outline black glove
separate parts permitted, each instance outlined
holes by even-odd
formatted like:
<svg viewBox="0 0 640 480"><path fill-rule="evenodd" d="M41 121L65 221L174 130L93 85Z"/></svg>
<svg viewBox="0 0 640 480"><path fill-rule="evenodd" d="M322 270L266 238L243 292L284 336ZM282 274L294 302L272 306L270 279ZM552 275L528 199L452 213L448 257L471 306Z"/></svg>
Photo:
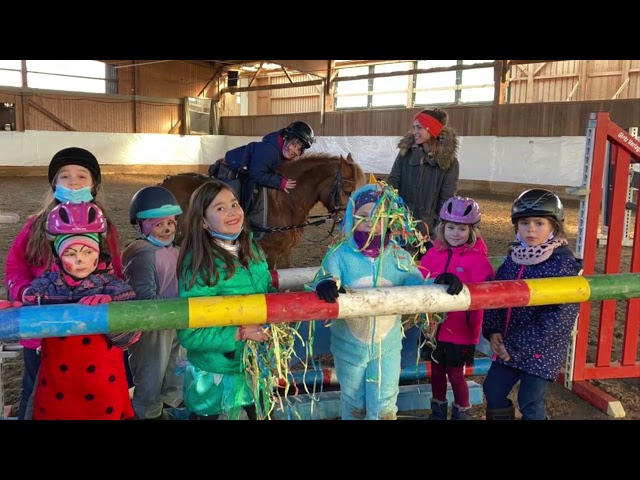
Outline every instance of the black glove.
<svg viewBox="0 0 640 480"><path fill-rule="evenodd" d="M336 282L332 280L324 280L317 285L315 290L319 298L329 303L335 303L336 299L339 295L339 290L338 290ZM342 293L345 293L344 289L341 288Z"/></svg>
<svg viewBox="0 0 640 480"><path fill-rule="evenodd" d="M453 273L446 272L441 274L437 276L434 282L436 284L449 284L449 288L447 289L447 293L451 295L457 295L461 292L463 288L463 284L459 278Z"/></svg>

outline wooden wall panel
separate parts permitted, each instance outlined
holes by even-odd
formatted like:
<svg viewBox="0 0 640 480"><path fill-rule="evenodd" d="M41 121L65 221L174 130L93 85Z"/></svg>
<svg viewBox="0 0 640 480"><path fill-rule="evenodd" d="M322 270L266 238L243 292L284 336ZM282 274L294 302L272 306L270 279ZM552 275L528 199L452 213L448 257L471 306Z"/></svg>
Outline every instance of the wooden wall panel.
<svg viewBox="0 0 640 480"><path fill-rule="evenodd" d="M129 95L135 91L137 95L154 97L173 98L196 97L213 77L215 72L214 68L195 65L186 61L172 61L160 63L144 64L144 60L135 62L140 66L118 68L119 93ZM211 84L205 91L205 97L212 93Z"/></svg>
<svg viewBox="0 0 640 480"><path fill-rule="evenodd" d="M68 131L60 122L72 127L76 131L99 132L132 132L133 122L131 102L121 101L101 100L95 97L90 98L70 96L38 95L24 95L25 103L24 108L26 124L26 129L37 130ZM41 110L42 108L60 121L55 120ZM29 99L33 104L26 103Z"/></svg>
<svg viewBox="0 0 640 480"><path fill-rule="evenodd" d="M498 136L584 136L590 112L609 111L612 120L624 128L640 125L640 98L631 100L576 102L563 102L532 104L500 105L498 109ZM409 129L412 117L420 109L394 109L388 110L327 112L322 123L320 113L252 117L222 117L223 133L230 135L260 136L296 120L306 121L313 127L317 136L383 136L404 135ZM492 108L488 106L453 106L445 108L450 118L448 123L461 136L484 136L490 134Z"/></svg>

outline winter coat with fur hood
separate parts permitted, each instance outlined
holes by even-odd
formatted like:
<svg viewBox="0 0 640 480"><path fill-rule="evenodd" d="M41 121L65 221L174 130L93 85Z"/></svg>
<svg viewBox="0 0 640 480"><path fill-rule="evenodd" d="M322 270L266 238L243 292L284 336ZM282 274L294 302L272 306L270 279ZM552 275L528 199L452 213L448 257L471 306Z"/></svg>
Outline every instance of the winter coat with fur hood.
<svg viewBox="0 0 640 480"><path fill-rule="evenodd" d="M416 145L414 137L411 133L406 134L398 143L399 153L395 160L390 174L387 179L387 183L397 189L399 194L412 213L415 219L424 221L429 226L429 232L433 232L435 226L439 221L439 211L446 200L457 193L459 176L458 147L458 140L455 131L445 125L437 139L435 150L425 153L421 145Z"/></svg>

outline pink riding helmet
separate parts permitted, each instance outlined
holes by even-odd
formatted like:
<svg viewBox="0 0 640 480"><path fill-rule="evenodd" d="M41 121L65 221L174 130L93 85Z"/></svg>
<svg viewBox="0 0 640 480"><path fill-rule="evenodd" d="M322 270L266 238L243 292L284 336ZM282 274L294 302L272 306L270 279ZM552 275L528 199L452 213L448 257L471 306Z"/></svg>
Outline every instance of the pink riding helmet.
<svg viewBox="0 0 640 480"><path fill-rule="evenodd" d="M440 211L440 217L442 221L446 221L464 224L474 225L480 222L481 218L480 206L471 198L466 197L454 196L445 201Z"/></svg>
<svg viewBox="0 0 640 480"><path fill-rule="evenodd" d="M47 233L51 235L79 234L94 233L104 233L107 229L107 223L103 213L96 205L90 202L73 203L69 202L64 202L54 207L49 214L47 219L46 228Z"/></svg>

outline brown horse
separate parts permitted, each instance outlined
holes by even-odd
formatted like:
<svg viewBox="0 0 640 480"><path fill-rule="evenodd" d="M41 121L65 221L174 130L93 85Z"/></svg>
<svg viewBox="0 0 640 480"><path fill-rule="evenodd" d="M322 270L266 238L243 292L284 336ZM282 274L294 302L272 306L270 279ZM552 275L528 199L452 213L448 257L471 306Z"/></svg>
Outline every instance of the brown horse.
<svg viewBox="0 0 640 480"><path fill-rule="evenodd" d="M347 157L318 153L306 155L294 161L284 162L277 169L284 177L295 180L298 185L288 193L267 187L267 223L265 233L259 241L267 256L268 265L270 269L291 267L291 252L300 240L301 234L300 229L309 224L307 220L310 211L319 201L331 215L344 209L352 192L366 183L364 172L348 153ZM160 185L168 189L174 194L182 209L186 213L191 195L196 188L208 180L207 176L196 174L180 174L167 177ZM181 238L182 228L179 215L178 220L178 231Z"/></svg>

